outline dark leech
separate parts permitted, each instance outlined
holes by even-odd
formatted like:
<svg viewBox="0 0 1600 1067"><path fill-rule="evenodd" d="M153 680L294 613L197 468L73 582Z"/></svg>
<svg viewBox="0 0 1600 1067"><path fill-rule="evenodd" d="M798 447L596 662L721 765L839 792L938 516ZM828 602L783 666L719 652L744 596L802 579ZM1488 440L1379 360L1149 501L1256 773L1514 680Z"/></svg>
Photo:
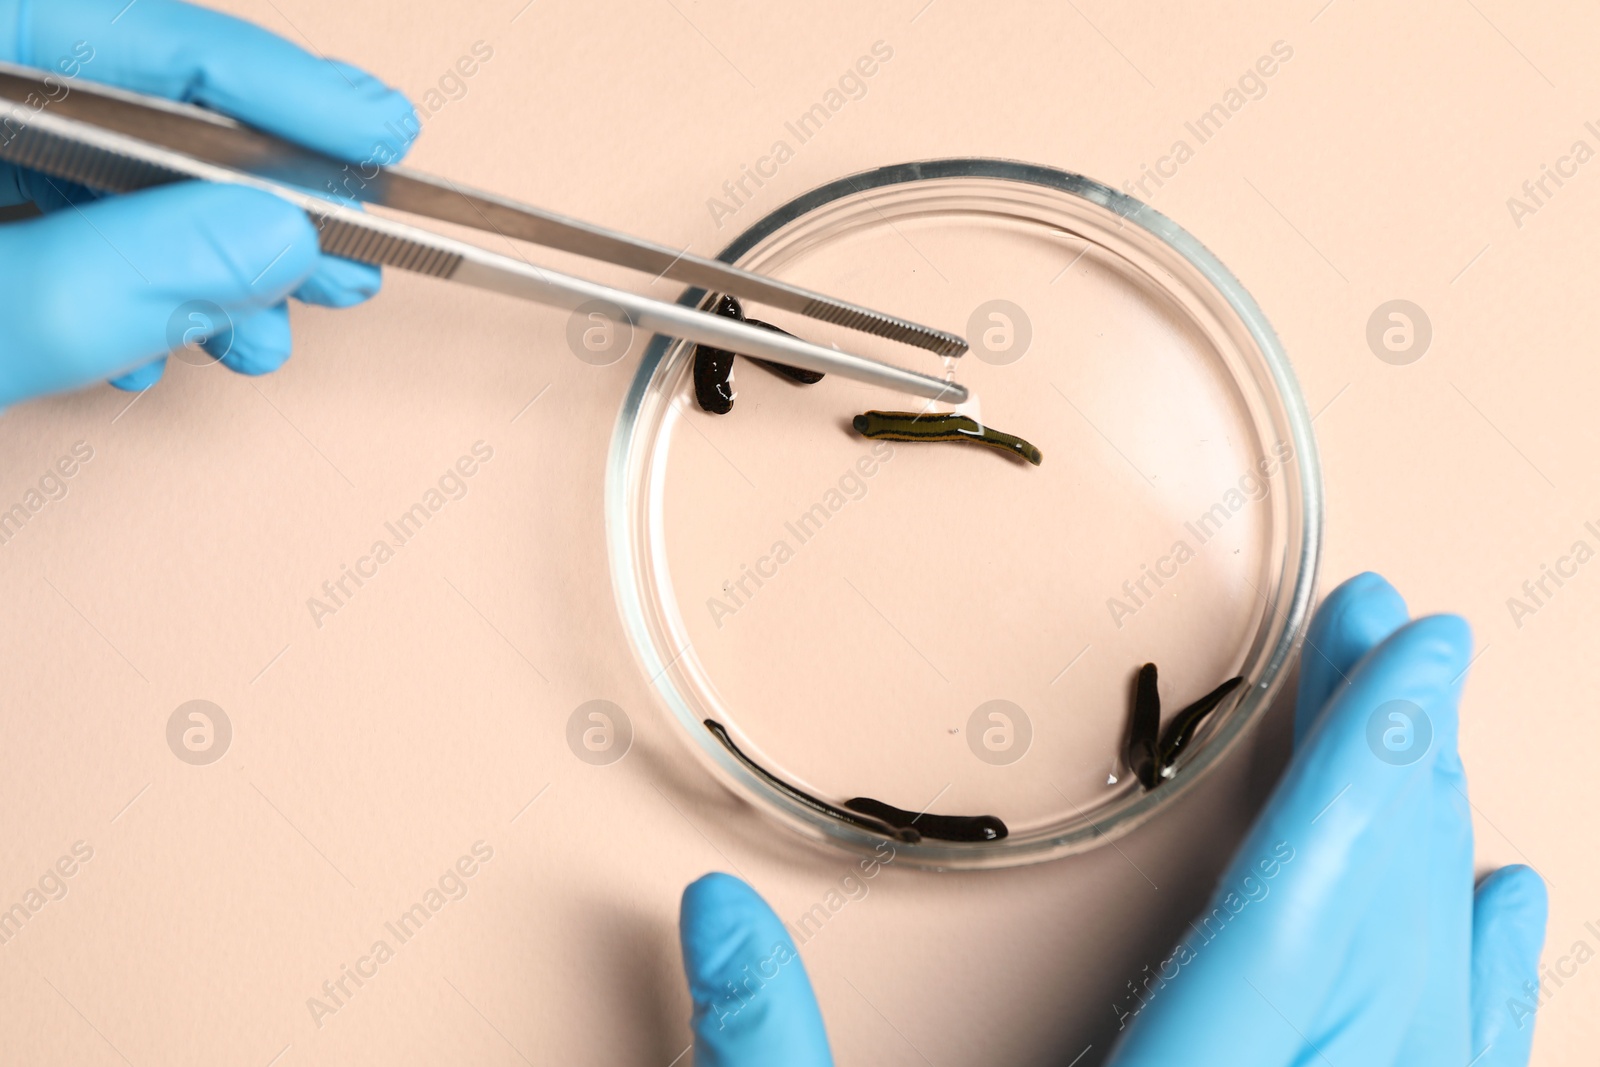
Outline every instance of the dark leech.
<svg viewBox="0 0 1600 1067"><path fill-rule="evenodd" d="M1000 840L1008 836L1008 830L1002 819L992 815L970 816L952 816L910 812L873 799L858 797L845 802L845 808L871 816L897 828L918 831L924 839L964 842Z"/></svg>
<svg viewBox="0 0 1600 1067"><path fill-rule="evenodd" d="M1202 722L1231 694L1244 682L1243 676L1231 678L1175 715L1164 731L1160 731L1160 701L1157 685L1157 670L1154 664L1145 664L1137 674L1134 702L1123 759L1145 790L1150 790L1174 775L1177 758L1186 750Z"/></svg>
<svg viewBox="0 0 1600 1067"><path fill-rule="evenodd" d="M767 771L739 749L724 726L714 720L708 719L702 722L734 757L750 770L769 784L807 807L867 830L907 843L917 843L923 835L910 826L900 827L835 806L793 786Z"/></svg>
<svg viewBox="0 0 1600 1067"><path fill-rule="evenodd" d="M983 426L967 416L940 413L926 414L872 410L854 417L852 424L858 433L867 438L900 441L959 441L985 445L1021 458L1034 465L1042 464L1042 453L1036 446L1018 437Z"/></svg>
<svg viewBox="0 0 1600 1067"><path fill-rule="evenodd" d="M717 414L725 414L732 410L734 395L731 380L734 353L704 344L697 344L694 351L693 375L697 402L703 410ZM730 296L722 296L711 310L713 314L738 320L743 320L742 308L737 300Z"/></svg>
<svg viewBox="0 0 1600 1067"><path fill-rule="evenodd" d="M801 384L815 384L823 379L825 374L755 357L746 357L768 370ZM774 325L761 320L745 318L747 324L792 337L796 336Z"/></svg>
<svg viewBox="0 0 1600 1067"><path fill-rule="evenodd" d="M1162 778L1171 778L1178 755L1185 750L1202 721L1213 711L1245 680L1240 676L1228 680L1178 713L1163 733L1159 745L1159 772Z"/></svg>
<svg viewBox="0 0 1600 1067"><path fill-rule="evenodd" d="M1153 789L1159 782L1157 742L1160 725L1160 700L1157 685L1157 669L1154 663L1147 663L1139 670L1136 681L1134 699L1124 756L1125 763L1146 790Z"/></svg>
<svg viewBox="0 0 1600 1067"><path fill-rule="evenodd" d="M715 414L725 414L731 411L734 399L732 374L735 352L698 343L694 350L693 374L697 402L702 409ZM745 317L741 303L730 294L720 297L711 310L712 314L732 319L788 336L794 336L770 323ZM801 384L813 384L823 378L823 374L753 357L747 357L765 368Z"/></svg>

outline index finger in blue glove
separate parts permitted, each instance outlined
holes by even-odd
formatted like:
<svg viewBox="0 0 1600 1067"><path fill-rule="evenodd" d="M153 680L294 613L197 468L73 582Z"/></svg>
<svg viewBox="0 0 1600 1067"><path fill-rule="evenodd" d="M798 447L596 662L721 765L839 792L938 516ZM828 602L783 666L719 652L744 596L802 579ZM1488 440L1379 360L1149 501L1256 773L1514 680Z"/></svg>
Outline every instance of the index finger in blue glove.
<svg viewBox="0 0 1600 1067"><path fill-rule="evenodd" d="M1391 1047L1401 1043L1416 1012L1407 1013L1429 973L1426 942L1417 936L1416 928L1430 920L1425 898L1429 852L1419 839L1417 848L1401 852L1389 869L1388 888L1382 905L1371 909L1347 949L1343 969L1324 1008L1329 1015L1366 1019L1360 1033L1341 1033L1324 1042L1322 1052L1336 1061L1345 1042ZM1334 697L1348 686L1362 659L1409 620L1406 604L1396 589L1379 575L1368 572L1346 580L1324 600L1313 619L1302 651L1295 728L1297 746L1304 740ZM1422 839L1428 831L1426 804L1396 816L1406 820L1406 832ZM1395 1010L1379 1018L1367 1009L1374 989L1405 990L1389 996ZM1397 946L1416 946L1410 954L1397 951Z"/></svg>
<svg viewBox="0 0 1600 1067"><path fill-rule="evenodd" d="M1410 618L1404 600L1391 584L1375 573L1366 572L1346 580L1330 593L1317 610L1308 629L1300 661L1300 675L1295 715L1295 741L1299 745L1335 692L1347 684L1359 661Z"/></svg>
<svg viewBox="0 0 1600 1067"><path fill-rule="evenodd" d="M1432 789L1405 815L1414 829L1413 845L1394 860L1382 906L1370 912L1351 946L1341 979L1325 1009L1329 1014L1351 1017L1361 1012L1375 988L1384 987L1395 1010L1378 1019L1371 1011L1361 1033L1341 1033L1322 1051L1334 1057L1346 1041L1367 1045L1396 1038L1401 1062L1424 1062L1425 1056L1466 1062L1468 979L1467 961L1472 907L1472 839L1463 772L1451 738L1438 739ZM1327 598L1311 624L1302 661L1295 733L1303 739L1333 695L1346 685L1359 660L1407 620L1406 606L1397 591L1382 578L1369 572L1346 581Z"/></svg>
<svg viewBox="0 0 1600 1067"><path fill-rule="evenodd" d="M686 887L680 908L680 933L685 969L694 1010L691 1024L695 1042L695 1063L700 1067L822 1067L833 1064L819 1008L795 946L777 915L748 884L729 875L713 872Z"/></svg>
<svg viewBox="0 0 1600 1067"><path fill-rule="evenodd" d="M406 154L421 126L406 97L350 63L318 57L262 28L224 14L172 0L57 0L49 4L0 3L0 56L74 77L84 77L129 89L203 105L351 163L393 164ZM345 308L377 293L382 275L376 267L325 256L295 296L309 303ZM30 172L0 166L1 185L17 188L7 200L27 199L48 210L63 205L68 185ZM345 184L362 182L361 170L351 167Z"/></svg>
<svg viewBox="0 0 1600 1067"><path fill-rule="evenodd" d="M1396 1063L1424 1062L1425 1056L1443 1062L1469 1062L1472 932L1474 908L1474 843L1467 779L1456 738L1457 716L1434 727L1434 755L1427 810L1430 823L1410 852L1403 890L1419 917L1408 938L1418 949L1411 954L1424 972L1408 1033L1396 1056Z"/></svg>
<svg viewBox="0 0 1600 1067"><path fill-rule="evenodd" d="M414 111L404 96L353 65L318 57L261 27L221 13L173 0L54 0L50 3L13 3L0 4L0 57L137 91L203 105L351 163L383 155L379 163L394 163L405 153L420 127Z"/></svg>

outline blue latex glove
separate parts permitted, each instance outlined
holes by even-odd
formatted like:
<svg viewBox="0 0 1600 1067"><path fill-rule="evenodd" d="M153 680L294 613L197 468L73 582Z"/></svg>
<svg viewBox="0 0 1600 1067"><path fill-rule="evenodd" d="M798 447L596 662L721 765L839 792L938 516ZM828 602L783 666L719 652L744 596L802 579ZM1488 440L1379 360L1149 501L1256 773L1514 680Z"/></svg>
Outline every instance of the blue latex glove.
<svg viewBox="0 0 1600 1067"><path fill-rule="evenodd" d="M159 379L173 339L208 337L204 348L233 370L252 375L273 371L290 356L287 296L335 308L359 303L378 291L380 277L376 268L319 254L314 227L300 209L261 191L204 183L185 183L106 199L37 173L0 163L0 207L32 202L47 214L0 227L0 407L109 378L120 388L142 390ZM419 124L405 97L352 66L319 58L258 27L234 18L171 0L0 0L0 58L52 71L69 93L84 78L203 105L351 162L393 163L407 150ZM220 307L222 313L179 311L193 301Z"/></svg>
<svg viewBox="0 0 1600 1067"><path fill-rule="evenodd" d="M1535 982L1546 917L1545 886L1530 868L1515 865L1495 872L1474 889L1472 834L1465 776L1457 747L1459 689L1471 658L1471 632L1458 616L1434 616L1411 622L1399 593L1371 573L1346 582L1329 597L1312 623L1302 656L1295 757L1224 877L1207 911L1217 932L1195 930L1164 971L1175 975L1137 1013L1111 1062L1119 1065L1172 1064L1276 1067L1293 1064L1519 1067L1529 1060L1533 1025L1507 1004L1529 1000L1523 983Z"/></svg>
<svg viewBox="0 0 1600 1067"><path fill-rule="evenodd" d="M1225 1067L1523 1067L1529 1058L1532 1036L1530 984L1536 984L1546 915L1545 886L1531 869L1514 865L1491 874L1474 889L1470 814L1456 741L1458 689L1472 655L1465 621L1445 615L1410 622L1403 600L1385 580L1368 573L1343 584L1329 597L1312 623L1303 653L1294 757L1278 787L1187 937L1145 974L1146 986L1116 1009L1125 1031L1110 1064ZM731 1064L831 1064L814 998L797 962L719 1028L735 982L779 946L794 951L778 920L744 884L720 874L695 883L685 895L681 926L694 1011L697 1062Z"/></svg>
<svg viewBox="0 0 1600 1067"><path fill-rule="evenodd" d="M781 920L749 885L727 874L712 873L692 883L683 894L680 913L680 933L685 968L694 1009L692 1021L696 1067L809 1067L832 1063L821 1014L800 957Z"/></svg>

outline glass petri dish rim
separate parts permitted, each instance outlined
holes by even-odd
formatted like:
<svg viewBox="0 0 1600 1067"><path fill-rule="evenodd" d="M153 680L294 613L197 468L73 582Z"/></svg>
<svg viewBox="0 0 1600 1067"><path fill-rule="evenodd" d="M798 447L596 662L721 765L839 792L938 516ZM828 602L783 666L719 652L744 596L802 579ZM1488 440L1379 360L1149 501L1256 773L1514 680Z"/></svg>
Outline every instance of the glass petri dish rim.
<svg viewBox="0 0 1600 1067"><path fill-rule="evenodd" d="M1219 763L1269 708L1301 643L1315 590L1324 515L1320 466L1311 420L1283 347L1263 312L1237 278L1199 240L1153 207L1084 175L1028 162L982 157L953 157L890 165L843 177L795 197L738 234L716 257L734 263L788 225L842 198L902 184L961 178L995 179L1058 190L1091 202L1149 233L1182 257L1219 295L1244 327L1265 364L1293 446L1298 488L1298 546L1284 566L1294 573L1273 608L1284 622L1264 660L1260 676L1229 714L1183 764L1183 773L1158 788L1129 799L1107 818L1082 817L1047 837L998 847L987 843L892 842L897 862L933 869L991 869L1022 865L1086 851L1128 833L1183 796ZM693 752L736 796L754 794L767 802L758 809L806 837L862 855L874 855L887 840L815 811L778 791L741 764L710 733L669 676L675 660L656 645L640 582L640 561L650 550L636 505L640 488L633 479L642 451L652 443L640 431L651 387L677 341L658 334L651 338L619 412L607 457L605 504L607 551L617 605L630 646L660 704L682 729ZM695 286L678 297L679 305L700 306L708 292Z"/></svg>

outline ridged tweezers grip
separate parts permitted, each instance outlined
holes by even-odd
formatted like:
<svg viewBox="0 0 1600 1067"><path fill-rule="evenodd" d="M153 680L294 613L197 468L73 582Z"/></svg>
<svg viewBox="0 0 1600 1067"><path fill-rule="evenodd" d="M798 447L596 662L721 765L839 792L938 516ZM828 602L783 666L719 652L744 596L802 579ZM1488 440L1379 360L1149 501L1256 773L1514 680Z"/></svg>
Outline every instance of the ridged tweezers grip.
<svg viewBox="0 0 1600 1067"><path fill-rule="evenodd" d="M966 344L962 339L943 334L868 310L841 306L814 299L803 308L801 314L811 318L927 349L940 356L957 357L965 352Z"/></svg>
<svg viewBox="0 0 1600 1067"><path fill-rule="evenodd" d="M35 127L18 128L0 123L0 159L104 192L124 193L189 179L188 174L102 147L86 145ZM377 265L389 266L446 279L452 276L461 263L461 254L432 248L405 238L373 231L311 210L310 215L319 232L319 245L325 253Z"/></svg>
<svg viewBox="0 0 1600 1067"><path fill-rule="evenodd" d="M376 265L387 266L444 279L450 278L462 262L462 256L458 253L432 248L408 239L374 231L310 211L314 223L319 229L319 245L325 253Z"/></svg>
<svg viewBox="0 0 1600 1067"><path fill-rule="evenodd" d="M128 192L157 185L185 180L186 176L177 171L102 148L82 144L34 127L17 128L8 123L0 123L0 157L10 162L95 189L108 192Z"/></svg>

